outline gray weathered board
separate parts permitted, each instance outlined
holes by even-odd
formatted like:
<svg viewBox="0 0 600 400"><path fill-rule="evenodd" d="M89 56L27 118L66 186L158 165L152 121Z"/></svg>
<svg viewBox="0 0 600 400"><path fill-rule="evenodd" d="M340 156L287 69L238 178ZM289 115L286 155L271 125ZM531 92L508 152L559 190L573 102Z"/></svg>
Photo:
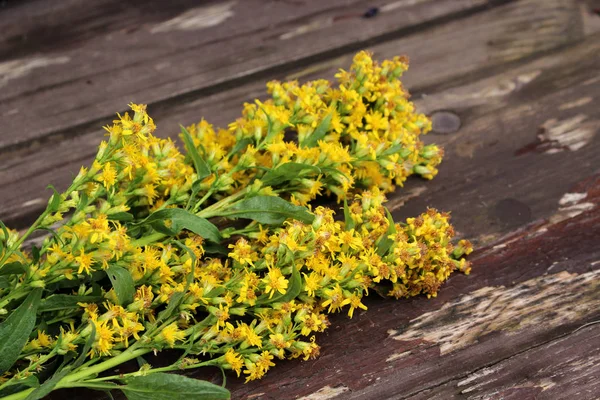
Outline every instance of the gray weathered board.
<svg viewBox="0 0 600 400"><path fill-rule="evenodd" d="M332 316L332 327L318 338L323 350L317 361L281 361L263 380L246 384L231 375L227 380L234 399L600 399L600 324L591 323L600 319L600 2L568 0L399 0L363 1L246 0L211 2L184 0L164 2L100 0L91 4L85 0L0 2L0 220L21 229L41 210L50 194L44 188L50 182L63 189L82 164L88 164L102 135L100 128L129 102L147 103L162 136L175 135L179 123L188 124L203 118L222 126L238 116L243 102L264 95L264 83L271 79L331 78L337 68L348 66L354 52L367 47L380 59L405 54L411 58L411 69L403 79L418 107L433 118L435 130L426 139L443 145L447 153L437 178L430 182L413 179L390 197L389 205L396 217L412 216L431 206L450 211L459 234L477 244L472 275L452 277L436 299L391 300L368 298L369 309L349 320L343 315ZM218 381L221 373L209 370L194 374ZM52 397L85 396L87 392L63 391Z"/></svg>

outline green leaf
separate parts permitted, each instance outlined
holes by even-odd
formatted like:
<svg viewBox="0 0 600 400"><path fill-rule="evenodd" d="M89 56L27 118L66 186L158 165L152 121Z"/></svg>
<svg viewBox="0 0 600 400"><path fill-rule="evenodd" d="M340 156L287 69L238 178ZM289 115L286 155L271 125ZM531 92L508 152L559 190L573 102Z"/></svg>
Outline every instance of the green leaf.
<svg viewBox="0 0 600 400"><path fill-rule="evenodd" d="M119 212L108 215L108 220L113 220L125 222L129 222L134 220L134 218L133 214L126 212Z"/></svg>
<svg viewBox="0 0 600 400"><path fill-rule="evenodd" d="M7 382L5 387L0 391L0 398L7 396L14 393L20 392L29 388L34 388L40 386L38 378L33 375L31 375L26 378L12 382Z"/></svg>
<svg viewBox="0 0 600 400"><path fill-rule="evenodd" d="M323 139L330 127L332 118L332 114L330 113L325 117L312 133L307 137L305 139L302 144L302 147L313 147L317 145L318 141Z"/></svg>
<svg viewBox="0 0 600 400"><path fill-rule="evenodd" d="M154 325L157 326L161 322L169 318L173 313L179 306L185 294L184 292L177 292L170 296L169 300L168 305L163 311L159 312L157 320Z"/></svg>
<svg viewBox="0 0 600 400"><path fill-rule="evenodd" d="M0 268L0 275L4 275L21 274L25 272L26 272L26 268L22 263L18 262L15 261L4 265Z"/></svg>
<svg viewBox="0 0 600 400"><path fill-rule="evenodd" d="M208 382L187 377L180 375L164 373L152 373L145 376L138 376L126 379L125 381L127 385L121 389L129 400L225 400L230 399L230 395L229 391L222 387Z"/></svg>
<svg viewBox="0 0 600 400"><path fill-rule="evenodd" d="M32 259L33 264L37 264L40 258L40 248L35 245L32 245L31 249Z"/></svg>
<svg viewBox="0 0 600 400"><path fill-rule="evenodd" d="M215 254L228 255L229 251L225 246L219 244L213 243L207 243L203 246L205 253L210 254Z"/></svg>
<svg viewBox="0 0 600 400"><path fill-rule="evenodd" d="M204 218L198 216L188 211L181 209L174 208L170 209L164 209L156 211L139 224L151 224L159 232L172 236L176 235L183 229L187 229L208 240L218 243L222 240L219 229L213 224ZM172 227L169 228L164 225L164 220L168 219L172 220Z"/></svg>
<svg viewBox="0 0 600 400"><path fill-rule="evenodd" d="M279 296L276 296L271 299L266 299L262 301L257 301L257 304L262 305L262 304L279 303L283 303L288 302L296 298L301 292L303 287L302 280L300 273L294 264L292 267L292 273L289 280L289 284L286 293Z"/></svg>
<svg viewBox="0 0 600 400"><path fill-rule="evenodd" d="M389 156L400 152L401 158L405 159L408 154L405 153L407 152L402 149L406 150L404 144L400 143L392 146L387 149L380 154L384 157Z"/></svg>
<svg viewBox="0 0 600 400"><path fill-rule="evenodd" d="M378 243L376 244L377 248L377 254L382 257L388 252L392 245L393 245L394 241L387 236L395 234L397 232L393 218L391 214L387 208L386 209L387 218L389 222L389 226L385 236L379 239Z"/></svg>
<svg viewBox="0 0 600 400"><path fill-rule="evenodd" d="M253 143L253 140L249 138L244 138L244 139L237 141L230 153L232 155L239 153L243 150L249 145Z"/></svg>
<svg viewBox="0 0 600 400"><path fill-rule="evenodd" d="M38 387L25 398L25 400L38 400L43 398L50 394L55 387L61 379L67 375L71 371L71 367L68 366L58 371L49 379L45 381L42 385Z"/></svg>
<svg viewBox="0 0 600 400"><path fill-rule="evenodd" d="M273 129L273 122L269 114L262 108L261 108L267 119L267 133L262 143L267 143L271 142L276 135L282 131L285 127L286 126L280 126L279 125L277 130Z"/></svg>
<svg viewBox="0 0 600 400"><path fill-rule="evenodd" d="M348 231L354 228L355 226L355 222L351 217L349 208L346 199L344 199L344 207L343 212L344 210L345 226L345 230Z"/></svg>
<svg viewBox="0 0 600 400"><path fill-rule="evenodd" d="M104 299L103 296L84 296L61 294L54 294L44 299L41 303L38 309L39 312L43 312L63 310L70 309L77 307L80 307L76 304L82 302L91 303L95 303L100 302Z"/></svg>
<svg viewBox="0 0 600 400"><path fill-rule="evenodd" d="M302 172L309 171L313 172L317 174L321 173L321 169L315 166L299 163L290 162L281 165L274 169L269 170L261 179L264 184L270 186L280 185L280 184L299 178Z"/></svg>
<svg viewBox="0 0 600 400"><path fill-rule="evenodd" d="M238 218L252 219L261 224L275 224L279 225L289 218L295 219L305 223L312 223L314 216L304 207L294 205L276 196L257 196L243 200L233 205L232 207L217 215Z"/></svg>
<svg viewBox="0 0 600 400"><path fill-rule="evenodd" d="M80 367L84 363L93 344L96 338L96 325L90 321L91 331L81 352L79 356L76 361L72 364L72 368L76 369Z"/></svg>
<svg viewBox="0 0 600 400"><path fill-rule="evenodd" d="M180 125L181 130L182 134L181 136L184 142L187 151L191 158L198 176L197 180L201 180L212 174L210 168L204 159L200 155L194 145L193 139L187 130L184 126Z"/></svg>
<svg viewBox="0 0 600 400"><path fill-rule="evenodd" d="M38 230L42 230L47 232L51 234L56 241L62 245L64 245L64 243L62 239L60 237L54 230L47 227L40 227L36 229Z"/></svg>
<svg viewBox="0 0 600 400"><path fill-rule="evenodd" d="M0 289L6 289L10 287L11 285L11 281L5 276L0 276Z"/></svg>
<svg viewBox="0 0 600 400"><path fill-rule="evenodd" d="M59 193L53 185L48 185L47 188L50 189L54 192L50 200L47 210L51 213L58 211L60 205L61 199L61 197Z"/></svg>
<svg viewBox="0 0 600 400"><path fill-rule="evenodd" d="M17 360L21 351L27 342L36 322L36 314L41 298L42 292L42 288L36 288L29 294L19 307L12 311L6 320L0 326L0 374L10 369Z"/></svg>
<svg viewBox="0 0 600 400"><path fill-rule="evenodd" d="M126 269L117 265L111 265L107 270L107 274L111 282L118 300L118 304L123 306L132 303L135 292L135 285L132 277L129 271Z"/></svg>
<svg viewBox="0 0 600 400"><path fill-rule="evenodd" d="M4 245L2 245L8 241L9 233L7 228L5 224L0 220L0 228L2 229L3 235L4 240L0 240L0 250L3 249Z"/></svg>

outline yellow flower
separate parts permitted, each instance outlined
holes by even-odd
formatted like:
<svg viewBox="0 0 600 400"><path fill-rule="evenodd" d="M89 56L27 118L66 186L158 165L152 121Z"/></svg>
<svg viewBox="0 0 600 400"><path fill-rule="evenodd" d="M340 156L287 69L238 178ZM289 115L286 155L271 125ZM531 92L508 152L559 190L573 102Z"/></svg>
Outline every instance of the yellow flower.
<svg viewBox="0 0 600 400"><path fill-rule="evenodd" d="M83 249L81 249L79 255L75 257L75 261L79 266L78 273L80 274L84 272L85 270L85 274L91 274L91 267L93 263L92 255L90 254L85 254Z"/></svg>
<svg viewBox="0 0 600 400"><path fill-rule="evenodd" d="M241 370L244 365L243 358L231 348L230 347L226 353L225 352L224 358L226 363L230 365L231 369L235 371L236 372L238 377L240 376Z"/></svg>
<svg viewBox="0 0 600 400"><path fill-rule="evenodd" d="M281 294L285 294L288 286L289 282L283 275L278 267L274 267L269 269L269 271L263 281L265 284L265 291L269 296L270 300L276 292Z"/></svg>
<svg viewBox="0 0 600 400"><path fill-rule="evenodd" d="M112 166L112 162L111 164L110 162L105 164L98 180L102 182L105 188L109 189L111 187L115 184L117 175L115 170Z"/></svg>
<svg viewBox="0 0 600 400"><path fill-rule="evenodd" d="M314 272L311 272L310 275L303 274L305 278L304 281L304 289L308 294L309 296L314 297L315 295L315 291L321 288L320 283L322 279L322 277L318 274Z"/></svg>
<svg viewBox="0 0 600 400"><path fill-rule="evenodd" d="M91 322L95 325L95 339L90 352L90 355L95 356L109 356L114 345L115 337L114 339L115 333L108 325L108 321L100 321L96 320Z"/></svg>
<svg viewBox="0 0 600 400"><path fill-rule="evenodd" d="M254 251L252 249L247 240L241 237L235 244L230 244L228 247L234 250L227 255L243 265L248 264L253 265L253 262L258 259L258 254Z"/></svg>
<svg viewBox="0 0 600 400"><path fill-rule="evenodd" d="M361 297L356 294L352 294L350 298L350 307L348 312L348 316L352 319L354 311L356 308L360 308L367 311L367 307L361 302Z"/></svg>
<svg viewBox="0 0 600 400"><path fill-rule="evenodd" d="M176 323L172 323L164 328L162 330L155 338L154 341L158 343L166 342L167 345L172 348L177 341L181 341L185 339L185 332L179 329Z"/></svg>
<svg viewBox="0 0 600 400"><path fill-rule="evenodd" d="M324 293L326 300L321 303L322 306L325 307L329 306L328 311L329 313L336 312L346 305L350 303L350 299L345 297L342 289L338 282L334 288L326 289L325 288Z"/></svg>

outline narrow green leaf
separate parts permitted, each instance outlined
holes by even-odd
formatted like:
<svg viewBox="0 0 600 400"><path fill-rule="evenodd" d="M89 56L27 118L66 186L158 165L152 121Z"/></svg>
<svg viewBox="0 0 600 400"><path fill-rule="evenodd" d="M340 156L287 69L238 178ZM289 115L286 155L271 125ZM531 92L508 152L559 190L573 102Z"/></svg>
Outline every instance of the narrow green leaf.
<svg viewBox="0 0 600 400"><path fill-rule="evenodd" d="M157 326L161 322L169 318L173 313L179 306L185 294L184 292L177 292L171 296L169 300L168 305L163 311L159 312L157 320L154 325Z"/></svg>
<svg viewBox="0 0 600 400"><path fill-rule="evenodd" d="M5 276L0 276L0 289L6 289L10 287L11 286L11 282L9 278Z"/></svg>
<svg viewBox="0 0 600 400"><path fill-rule="evenodd" d="M243 200L218 215L236 218L252 219L262 224L282 224L286 219L290 218L298 220L305 223L312 223L314 216L304 207L294 205L276 196L257 196Z"/></svg>
<svg viewBox="0 0 600 400"><path fill-rule="evenodd" d="M81 302L90 303L94 303L103 301L103 296L84 296L61 294L54 294L44 299L41 303L38 309L39 312L43 312L63 310L71 309L80 306L76 305Z"/></svg>
<svg viewBox="0 0 600 400"><path fill-rule="evenodd" d="M108 220L113 220L125 222L129 222L134 220L134 215L128 212L118 212L108 215Z"/></svg>
<svg viewBox="0 0 600 400"><path fill-rule="evenodd" d="M4 265L0 268L0 275L4 275L21 274L25 272L26 272L26 268L22 263L18 262L15 261Z"/></svg>
<svg viewBox="0 0 600 400"><path fill-rule="evenodd" d="M40 248L35 245L32 245L31 249L32 259L33 264L37 264L40 258Z"/></svg>
<svg viewBox="0 0 600 400"><path fill-rule="evenodd" d="M249 138L244 138L244 139L237 141L229 154L233 155L237 154L244 150L247 146L253 143L253 140Z"/></svg>
<svg viewBox="0 0 600 400"><path fill-rule="evenodd" d="M35 325L36 319L36 313L41 299L42 289L36 288L29 294L19 307L12 311L8 317L0 326L0 374L10 369L17 360L21 351L27 342L30 334Z"/></svg>
<svg viewBox="0 0 600 400"><path fill-rule="evenodd" d="M180 125L181 130L182 134L181 136L184 142L187 151L191 158L198 176L197 180L201 180L212 174L210 168L206 162L201 156L194 145L193 139L187 130L184 126Z"/></svg>
<svg viewBox="0 0 600 400"><path fill-rule="evenodd" d="M34 388L40 386L38 378L33 375L31 375L26 378L7 384L0 392L0 398L7 396L14 393L20 392L29 388Z"/></svg>
<svg viewBox="0 0 600 400"><path fill-rule="evenodd" d="M111 265L107 270L107 274L111 282L118 300L118 304L123 306L132 303L135 292L135 285L132 277L129 271L126 269L117 265Z"/></svg>
<svg viewBox="0 0 600 400"><path fill-rule="evenodd" d="M25 400L38 400L43 398L50 394L55 387L61 379L71 372L71 368L72 367L68 366L58 371L49 379L45 381L42 385L38 387L25 398Z"/></svg>
<svg viewBox="0 0 600 400"><path fill-rule="evenodd" d="M4 240L0 240L0 249L3 249L4 245L8 240L9 234L8 229L4 223L0 220L0 227L2 230Z"/></svg>
<svg viewBox="0 0 600 400"><path fill-rule="evenodd" d="M213 224L207 220L183 209L170 208L172 209L164 209L156 211L139 224L152 224L153 227L163 226L163 231L159 230L159 232L172 236L176 235L183 229L187 229L208 240L218 243L222 240L219 229ZM164 227L164 220L172 220L172 228Z"/></svg>
<svg viewBox="0 0 600 400"><path fill-rule="evenodd" d="M96 338L96 328L95 324L90 322L91 330L90 334L87 339L85 345L76 361L72 365L73 369L79 368L85 361L92 346Z"/></svg>
<svg viewBox="0 0 600 400"><path fill-rule="evenodd" d="M60 205L61 199L61 197L59 193L53 185L48 185L47 188L52 190L53 194L51 198L47 208L50 213L53 213L57 211Z"/></svg>
<svg viewBox="0 0 600 400"><path fill-rule="evenodd" d="M397 145L393 145L381 153L381 156L387 157L388 156L398 153L402 156L405 153L402 151L405 147L405 144L395 144Z"/></svg>
<svg viewBox="0 0 600 400"><path fill-rule="evenodd" d="M224 246L219 244L213 243L206 243L203 247L206 253L209 254L217 254L226 255L229 253L228 249Z"/></svg>
<svg viewBox="0 0 600 400"><path fill-rule="evenodd" d="M386 254L393 244L395 242L387 236L395 234L397 232L393 218L391 214L386 207L386 212L389 225L388 229L384 237L380 238L376 245L377 249L377 254L382 257Z"/></svg>
<svg viewBox="0 0 600 400"><path fill-rule="evenodd" d="M270 143L276 135L280 133L285 127L285 126L278 125L278 129L274 129L273 122L269 114L262 108L261 108L267 119L267 133L263 141L263 143Z"/></svg>
<svg viewBox="0 0 600 400"><path fill-rule="evenodd" d="M344 207L343 212L344 210L345 226L345 230L348 231L354 228L355 226L355 222L351 217L351 216L347 201L348 200L344 199Z"/></svg>
<svg viewBox="0 0 600 400"><path fill-rule="evenodd" d="M330 127L332 118L332 114L331 113L326 116L316 128L302 143L302 147L313 147L317 145L318 141L323 139Z"/></svg>
<svg viewBox="0 0 600 400"><path fill-rule="evenodd" d="M199 380L180 375L164 373L152 373L145 376L138 376L126 379L126 386L120 388L129 400L226 400L230 399L230 393L224 388L206 381Z"/></svg>
<svg viewBox="0 0 600 400"><path fill-rule="evenodd" d="M51 234L56 241L62 245L64 244L63 240L60 237L54 230L47 227L40 227L36 229L38 230L42 230L47 232Z"/></svg>
<svg viewBox="0 0 600 400"><path fill-rule="evenodd" d="M274 169L269 170L261 179L264 184L270 186L280 185L281 184L301 177L301 174L306 171L310 171L316 174L321 173L321 169L315 166L299 163L290 162L281 165Z"/></svg>

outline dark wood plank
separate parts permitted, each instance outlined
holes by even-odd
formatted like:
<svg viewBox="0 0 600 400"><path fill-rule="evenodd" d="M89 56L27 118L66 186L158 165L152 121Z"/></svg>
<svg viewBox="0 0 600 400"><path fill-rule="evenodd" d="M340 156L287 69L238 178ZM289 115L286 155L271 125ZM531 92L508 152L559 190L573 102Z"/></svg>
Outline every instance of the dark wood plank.
<svg viewBox="0 0 600 400"><path fill-rule="evenodd" d="M462 21L451 22L422 33L370 47L379 59L407 53L412 59L412 67L405 80L409 88L422 94L416 96L419 106L426 112L458 106L477 109L483 104L496 104L510 93L494 88L496 96L481 95L476 99L466 99L464 94L456 101L454 91L445 90L444 87L460 86L482 77L491 77L492 83L485 81L483 85L494 86L494 80L506 79L510 83L514 77L502 78L498 73L547 50L580 41L584 34L565 21L581 19L579 7L574 3L569 7L544 0L531 0L512 3L469 18L469 24ZM3 156L0 163L0 218L15 226L22 226L44 206L47 196L44 190L49 181L60 189L66 187L81 165L90 162L101 136L97 125L91 133L49 144L43 144ZM164 136L177 132L179 123L189 124L199 120L201 116L209 116L210 121L222 126L237 117L242 102L264 94L264 79L217 94L196 97L188 96L175 103L153 106L149 109L159 125L159 134ZM275 73L268 78L288 79L297 78L302 80L331 76L340 66L349 65L353 52L286 73ZM528 47L521 46L519 38L514 36L515 26L520 26L522 34L537 39ZM455 142L456 136L431 136L437 142ZM527 17L536 8L539 24L527 24ZM547 63L553 64L559 61L549 56ZM111 117L102 123L110 122Z"/></svg>
<svg viewBox="0 0 600 400"><path fill-rule="evenodd" d="M404 399L419 395L424 398L442 391L442 398L452 390L452 382L462 382L488 366L510 361L512 357L551 344L582 326L600 318L600 292L599 288L600 264L600 249L597 245L600 234L600 175L580 184L577 190L588 194L587 202L593 203L594 209L555 224L533 226L477 251L472 258L474 268L471 276L453 276L434 300L419 298L397 301L370 297L367 304L370 309L351 320L339 314L332 319L332 327L318 339L322 347L321 355L317 360L308 362L282 362L262 380L245 385L239 380L227 379L236 399L276 399L280 398L325 399ZM595 399L597 394L582 391L577 399ZM582 348L579 358L577 362L586 363L586 355ZM573 375L574 380L586 378L583 372ZM583 389L593 388L598 383L596 379ZM512 379L507 375L505 383Z"/></svg>
<svg viewBox="0 0 600 400"><path fill-rule="evenodd" d="M596 399L600 390L600 326L590 325L558 339L531 349L490 366L474 372L463 379L450 382L432 390L427 390L409 399L413 400L494 399L517 400L534 399L538 400L567 398L582 399Z"/></svg>
<svg viewBox="0 0 600 400"><path fill-rule="evenodd" d="M250 0L214 2L192 8L189 0L166 8L171 10L180 8L188 10L173 17L170 12L152 13L159 6L139 6L137 1L133 6L110 7L115 2L106 2L84 14L82 27L74 30L67 23L49 29L70 38L77 33L77 29L96 31L77 44L68 38L64 48L21 57L3 63L3 86L0 98L0 151L24 145L35 140L77 135L120 110L130 101L151 104L170 102L186 93L206 94L245 83L250 79L264 79L265 74L301 66L324 57L339 55L385 38L405 34L426 26L486 9L494 0L449 0L395 1L382 6L376 18L363 18L363 14L374 4L365 0L347 0L296 2ZM9 9L4 21L11 26L20 23L19 8ZM77 2L78 7L64 7L68 16L88 2ZM27 3L22 7L29 10L36 7ZM120 8L126 10L117 17Z"/></svg>

